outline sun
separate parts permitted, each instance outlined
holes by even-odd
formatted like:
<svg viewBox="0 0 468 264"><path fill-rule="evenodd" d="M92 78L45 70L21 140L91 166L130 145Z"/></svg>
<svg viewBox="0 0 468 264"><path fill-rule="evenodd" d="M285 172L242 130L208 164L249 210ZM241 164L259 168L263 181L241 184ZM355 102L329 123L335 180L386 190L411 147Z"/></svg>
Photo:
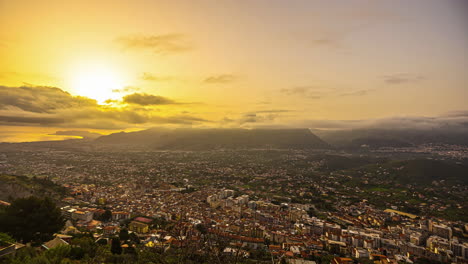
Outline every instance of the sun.
<svg viewBox="0 0 468 264"><path fill-rule="evenodd" d="M73 71L71 81L71 87L76 94L97 100L100 104L109 99L115 99L118 94L112 91L123 88L124 85L120 75L115 72L112 68L101 65L89 65Z"/></svg>

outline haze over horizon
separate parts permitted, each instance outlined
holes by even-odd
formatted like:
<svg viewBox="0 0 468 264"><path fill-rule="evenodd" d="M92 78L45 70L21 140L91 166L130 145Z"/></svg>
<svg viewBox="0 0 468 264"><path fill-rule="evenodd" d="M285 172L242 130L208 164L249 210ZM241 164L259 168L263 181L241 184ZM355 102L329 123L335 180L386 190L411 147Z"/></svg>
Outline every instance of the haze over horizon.
<svg viewBox="0 0 468 264"><path fill-rule="evenodd" d="M324 129L339 129L372 127L401 128L467 127L468 121L468 77L466 73L468 58L468 2L460 0L440 1L431 0L407 1L252 1L87 1L10 1L0 0L0 129L0 142L15 142L65 139L66 135L50 135L63 130L81 130L107 134L119 131L134 131L152 127L235 128L285 128L298 127Z"/></svg>

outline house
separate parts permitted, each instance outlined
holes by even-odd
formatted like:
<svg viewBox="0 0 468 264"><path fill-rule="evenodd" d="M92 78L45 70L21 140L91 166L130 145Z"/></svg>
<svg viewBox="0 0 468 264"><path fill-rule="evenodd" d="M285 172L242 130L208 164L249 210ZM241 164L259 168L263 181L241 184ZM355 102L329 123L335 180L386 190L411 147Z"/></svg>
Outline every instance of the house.
<svg viewBox="0 0 468 264"><path fill-rule="evenodd" d="M104 228L103 226L103 230L102 228L104 234L109 235L115 234L120 231L120 228L117 226L105 226Z"/></svg>
<svg viewBox="0 0 468 264"><path fill-rule="evenodd" d="M76 210L71 213L71 217L73 220L87 222L91 221L93 218L93 212L88 211Z"/></svg>
<svg viewBox="0 0 468 264"><path fill-rule="evenodd" d="M69 243L57 236L53 239L43 244L42 247L43 248L47 250L54 248L58 246L65 245L69 245Z"/></svg>
<svg viewBox="0 0 468 264"><path fill-rule="evenodd" d="M116 212L112 212L112 220L114 221L125 220L130 219L130 214L129 212L117 211Z"/></svg>
<svg viewBox="0 0 468 264"><path fill-rule="evenodd" d="M144 234L149 232L149 225L145 223L134 220L129 225L129 230L134 232Z"/></svg>
<svg viewBox="0 0 468 264"><path fill-rule="evenodd" d="M353 249L352 253L353 257L358 258L369 258L369 251L367 249L359 248L353 248Z"/></svg>
<svg viewBox="0 0 468 264"><path fill-rule="evenodd" d="M289 259L286 261L290 264L316 264L316 262L315 261L300 259Z"/></svg>
<svg viewBox="0 0 468 264"><path fill-rule="evenodd" d="M353 260L350 258L335 257L331 262L331 264L353 264Z"/></svg>

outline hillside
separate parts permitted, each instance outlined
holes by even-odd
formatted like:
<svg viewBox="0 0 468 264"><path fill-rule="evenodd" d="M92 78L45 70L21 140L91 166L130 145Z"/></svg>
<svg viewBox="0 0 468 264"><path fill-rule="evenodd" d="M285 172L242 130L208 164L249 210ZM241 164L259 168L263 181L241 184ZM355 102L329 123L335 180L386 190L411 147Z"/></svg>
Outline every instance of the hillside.
<svg viewBox="0 0 468 264"><path fill-rule="evenodd" d="M65 189L49 180L41 178L22 176L4 175L0 175L0 200L6 201L10 201L14 199L28 197L33 195L40 197L46 196L56 198L58 198L65 193Z"/></svg>
<svg viewBox="0 0 468 264"><path fill-rule="evenodd" d="M199 150L222 149L241 149L264 148L293 149L321 149L329 147L327 143L323 141L307 129L254 129L250 130L246 129L177 129L173 130L165 129L151 129L142 131L125 133L126 132L116 133L98 138L94 142L99 145L130 146L148 149L173 150Z"/></svg>

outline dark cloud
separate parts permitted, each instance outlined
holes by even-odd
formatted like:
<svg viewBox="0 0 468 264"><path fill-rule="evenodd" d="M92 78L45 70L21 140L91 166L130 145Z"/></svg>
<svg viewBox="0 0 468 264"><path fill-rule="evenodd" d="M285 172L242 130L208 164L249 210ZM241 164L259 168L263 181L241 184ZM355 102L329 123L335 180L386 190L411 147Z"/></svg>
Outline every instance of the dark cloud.
<svg viewBox="0 0 468 264"><path fill-rule="evenodd" d="M176 104L176 102L168 98L160 96L150 95L151 94L132 93L134 94L127 95L122 98L123 102L126 103L140 105L144 106L151 105L163 105Z"/></svg>
<svg viewBox="0 0 468 264"><path fill-rule="evenodd" d="M28 86L14 87L0 86L0 109L3 109L7 107L15 107L29 112L44 113L49 113L59 109L78 107L82 107L97 106L97 101L85 97L73 96L66 92L58 88L43 86Z"/></svg>
<svg viewBox="0 0 468 264"><path fill-rule="evenodd" d="M124 48L129 49L133 49L150 50L158 54L165 54L178 53L185 52L192 49L192 45L188 42L185 36L181 34L165 34L163 35L137 35L123 36L116 39L116 42L123 46Z"/></svg>
<svg viewBox="0 0 468 264"><path fill-rule="evenodd" d="M398 74L386 75L382 77L385 83L392 85L395 85L409 83L413 83L425 80L425 77L420 75L414 75L406 73L400 73L402 74Z"/></svg>
<svg viewBox="0 0 468 264"><path fill-rule="evenodd" d="M146 72L142 74L141 79L147 81L154 81L159 82L166 81L170 81L174 79L174 77L168 76L159 76Z"/></svg>
<svg viewBox="0 0 468 264"><path fill-rule="evenodd" d="M50 126L62 124L66 122L66 120L62 118L57 117L37 116L36 117L32 116L8 116L0 115L0 124L15 125L35 125Z"/></svg>
<svg viewBox="0 0 468 264"><path fill-rule="evenodd" d="M229 74L223 74L219 75L216 75L207 77L204 81L206 83L212 84L229 83L233 82L237 80L237 78L235 75Z"/></svg>
<svg viewBox="0 0 468 264"><path fill-rule="evenodd" d="M281 109L270 109L266 110L260 110L252 112L245 113L237 120L231 120L231 122L236 122L241 126L248 123L253 123L268 124L283 116L282 114L290 112L293 112L293 110Z"/></svg>
<svg viewBox="0 0 468 264"><path fill-rule="evenodd" d="M149 105L178 104L172 100L164 97L146 94L142 94L134 93L123 98L123 101L114 101L118 104L125 102L129 104L118 107L97 104L95 100L83 97L76 97L58 88L37 86L10 87L0 86L0 125L19 126L49 126L71 128L118 129L123 129L134 126L145 126L157 124L194 124L211 121L199 117L183 114L162 116L160 111L144 107Z"/></svg>

